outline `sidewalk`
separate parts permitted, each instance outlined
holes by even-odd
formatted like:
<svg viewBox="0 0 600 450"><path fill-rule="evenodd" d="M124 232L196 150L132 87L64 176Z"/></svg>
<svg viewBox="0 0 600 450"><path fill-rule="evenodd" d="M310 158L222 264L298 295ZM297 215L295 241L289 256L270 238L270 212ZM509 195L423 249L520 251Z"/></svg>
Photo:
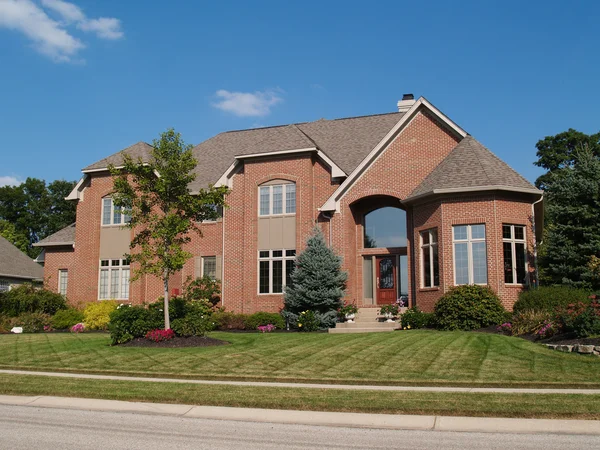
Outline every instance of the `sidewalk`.
<svg viewBox="0 0 600 450"><path fill-rule="evenodd" d="M30 375L41 376L71 378L107 380L138 381L149 382L219 385L296 388L361 390L376 391L410 391L433 392L478 393L504 393L525 394L529 393L538 394L571 394L600 395L600 389L546 389L524 388L485 388L451 387L405 386L381 386L334 384L285 383L279 382L225 381L184 379L168 378L156 378L121 376L84 374L57 372L45 372L14 370L0 370L0 374Z"/></svg>
<svg viewBox="0 0 600 450"><path fill-rule="evenodd" d="M271 423L382 429L504 433L553 434L600 435L600 421L582 420L516 419L498 418L485 418L374 414L302 411L202 406L132 402L107 400L42 396L0 396L0 404L7 405L80 410L162 415L205 419Z"/></svg>

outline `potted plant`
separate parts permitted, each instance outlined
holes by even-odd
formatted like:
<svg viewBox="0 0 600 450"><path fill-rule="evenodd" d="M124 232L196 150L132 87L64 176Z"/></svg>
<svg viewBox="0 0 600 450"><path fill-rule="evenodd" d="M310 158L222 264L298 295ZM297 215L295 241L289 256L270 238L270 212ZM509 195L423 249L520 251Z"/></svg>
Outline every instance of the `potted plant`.
<svg viewBox="0 0 600 450"><path fill-rule="evenodd" d="M354 319L357 312L358 312L358 308L354 302L350 303L344 302L343 306L338 309L338 313L341 317L346 319L348 323L353 323L353 319Z"/></svg>
<svg viewBox="0 0 600 450"><path fill-rule="evenodd" d="M388 323L389 322L394 322L393 317L398 316L399 312L399 308L398 304L386 304L388 305L383 305L380 309L380 314L386 317Z"/></svg>

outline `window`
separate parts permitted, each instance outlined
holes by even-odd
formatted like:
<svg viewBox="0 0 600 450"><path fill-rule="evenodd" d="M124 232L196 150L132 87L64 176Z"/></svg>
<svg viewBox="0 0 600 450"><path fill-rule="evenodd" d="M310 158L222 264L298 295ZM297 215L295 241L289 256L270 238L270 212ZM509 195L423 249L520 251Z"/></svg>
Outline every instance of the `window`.
<svg viewBox="0 0 600 450"><path fill-rule="evenodd" d="M216 256L208 256L206 257L202 257L202 276L204 277L209 276L212 280L216 280L217 266Z"/></svg>
<svg viewBox="0 0 600 450"><path fill-rule="evenodd" d="M421 286L425 288L435 287L439 286L439 271L438 250L437 229L432 229L421 232Z"/></svg>
<svg viewBox="0 0 600 450"><path fill-rule="evenodd" d="M295 184L284 184L280 185L273 185L261 186L259 189L259 215L262 216L292 214L296 214L296 188Z"/></svg>
<svg viewBox="0 0 600 450"><path fill-rule="evenodd" d="M100 260L99 288L99 300L110 299L116 299L125 300L129 298L129 288L130 272L129 261L125 259L113 259L109 260Z"/></svg>
<svg viewBox="0 0 600 450"><path fill-rule="evenodd" d="M406 230L406 214L404 210L393 207L383 207L365 214L364 219L364 248L378 248L407 247Z"/></svg>
<svg viewBox="0 0 600 450"><path fill-rule="evenodd" d="M291 275L295 267L295 262L296 250L267 250L263 251L259 251L259 294L282 293L284 286L291 284Z"/></svg>
<svg viewBox="0 0 600 450"><path fill-rule="evenodd" d="M0 292L8 292L10 289L10 285L9 281L4 279L0 279Z"/></svg>
<svg viewBox="0 0 600 450"><path fill-rule="evenodd" d="M515 225L503 225L503 242L504 264L504 278L506 284L524 284L526 281L527 268L526 253L525 226Z"/></svg>
<svg viewBox="0 0 600 450"><path fill-rule="evenodd" d="M112 198L102 198L102 226L117 225L124 225L130 222L130 216L126 214L124 208L115 207Z"/></svg>
<svg viewBox="0 0 600 450"><path fill-rule="evenodd" d="M60 295L66 296L67 294L68 278L68 271L65 269L61 269L60 271L59 269L58 280L59 285L58 287L58 291Z"/></svg>
<svg viewBox="0 0 600 450"><path fill-rule="evenodd" d="M487 284L487 261L485 231L485 225L479 224L477 225L461 225L453 227L454 262L455 282L456 285L467 284Z"/></svg>

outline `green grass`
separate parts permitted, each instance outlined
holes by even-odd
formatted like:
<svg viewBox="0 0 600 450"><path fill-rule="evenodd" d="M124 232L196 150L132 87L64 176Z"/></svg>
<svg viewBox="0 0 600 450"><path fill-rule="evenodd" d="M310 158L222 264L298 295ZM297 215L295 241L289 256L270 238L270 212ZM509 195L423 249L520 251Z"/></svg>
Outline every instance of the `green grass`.
<svg viewBox="0 0 600 450"><path fill-rule="evenodd" d="M110 347L108 335L100 333L78 334L61 333L44 334L0 335L0 368L122 374L187 378L265 380L308 382L414 385L450 385L568 387L600 387L600 358L556 352L521 339L492 334L415 330L389 333L334 335L319 333L211 333L212 337L229 341L230 345L216 347L175 349Z"/></svg>
<svg viewBox="0 0 600 450"><path fill-rule="evenodd" d="M460 416L587 419L600 419L600 395L503 394L350 391L337 389L324 389L253 387L126 381L70 379L39 376L5 375L0 374L0 395L50 395L61 396L200 405L328 411L401 414L451 415Z"/></svg>

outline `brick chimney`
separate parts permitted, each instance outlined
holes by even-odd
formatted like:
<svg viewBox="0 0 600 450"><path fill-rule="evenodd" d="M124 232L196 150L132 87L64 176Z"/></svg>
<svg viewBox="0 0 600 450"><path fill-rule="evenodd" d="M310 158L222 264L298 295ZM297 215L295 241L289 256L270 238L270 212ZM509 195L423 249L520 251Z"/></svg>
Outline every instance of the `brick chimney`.
<svg viewBox="0 0 600 450"><path fill-rule="evenodd" d="M398 101L397 105L398 107L398 111L401 112L405 113L406 112L412 107L415 102L414 95L412 94L404 94L401 101Z"/></svg>

